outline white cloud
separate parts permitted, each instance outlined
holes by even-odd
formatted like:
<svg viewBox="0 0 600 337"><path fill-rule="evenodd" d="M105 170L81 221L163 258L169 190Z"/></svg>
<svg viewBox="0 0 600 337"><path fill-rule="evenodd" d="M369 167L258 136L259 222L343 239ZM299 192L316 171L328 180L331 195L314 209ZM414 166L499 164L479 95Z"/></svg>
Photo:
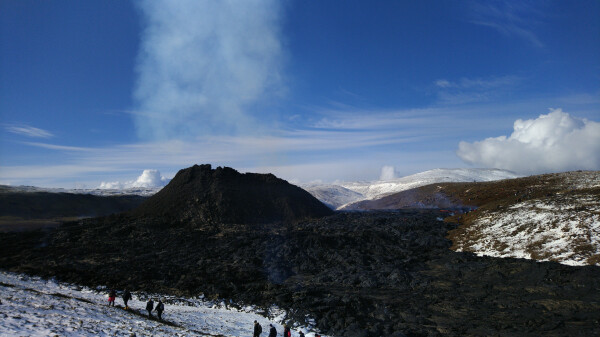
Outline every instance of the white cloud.
<svg viewBox="0 0 600 337"><path fill-rule="evenodd" d="M280 21L281 3L275 0L221 1L148 1L139 3L145 24L137 67L138 79L134 95L142 112L134 115L139 134L146 139L159 140L178 138L192 138L200 134L218 131L234 132L253 129L251 106L266 97L272 98L281 92L281 64Z"/></svg>
<svg viewBox="0 0 600 337"><path fill-rule="evenodd" d="M571 116L560 109L556 109L545 115L540 115L537 119L523 120L519 119L514 122L514 132L508 137L502 136L469 143L464 141L459 143L458 156L466 162L484 166L511 170L516 172L529 174L584 169L596 170L600 169L600 123Z"/></svg>
<svg viewBox="0 0 600 337"><path fill-rule="evenodd" d="M158 170L154 170L146 169L142 173L136 180L124 182L124 183L118 181L112 182L102 182L99 187L101 189L116 189L139 188L147 188L162 187L166 185L170 180L162 176Z"/></svg>
<svg viewBox="0 0 600 337"><path fill-rule="evenodd" d="M395 178L396 178L395 170L394 166L389 166L387 165L382 167L380 176L380 180L386 181L387 180L391 180Z"/></svg>
<svg viewBox="0 0 600 337"><path fill-rule="evenodd" d="M24 125L22 126L9 125L4 128L9 132L20 135L29 137L38 138L50 138L55 136L51 132L38 128Z"/></svg>

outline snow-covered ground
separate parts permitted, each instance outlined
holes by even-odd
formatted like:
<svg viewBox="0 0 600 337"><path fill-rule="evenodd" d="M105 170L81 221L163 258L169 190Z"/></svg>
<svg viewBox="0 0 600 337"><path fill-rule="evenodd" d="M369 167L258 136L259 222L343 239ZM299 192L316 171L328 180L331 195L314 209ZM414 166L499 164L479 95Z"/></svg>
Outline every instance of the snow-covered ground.
<svg viewBox="0 0 600 337"><path fill-rule="evenodd" d="M309 184L301 186L318 199L333 208L339 209L348 204L364 200L369 200L378 199L391 194L435 183L448 182L472 182L493 181L497 180L518 178L520 176L513 172L504 170L494 169L435 169L400 178L367 182L343 182L332 185L327 185Z"/></svg>
<svg viewBox="0 0 600 337"><path fill-rule="evenodd" d="M553 197L526 201L516 204L507 209L503 209L483 214L471 225L466 227L465 240L460 240L456 251L469 251L477 254L498 257L509 257L533 259L540 261L554 261L569 265L586 265L593 264L600 265L600 199L597 195L582 193L557 194Z"/></svg>
<svg viewBox="0 0 600 337"><path fill-rule="evenodd" d="M224 302L205 301L199 298L193 299L176 298L157 294L133 294L133 299L129 302L130 310L124 310L122 300L119 296L116 301L117 307L108 307L106 289L92 289L28 276L0 271L0 336L224 336L231 337L252 335L254 319L263 326L263 336L268 336L269 324L274 324L280 336L283 330L281 322L285 317L285 312L274 308L267 314L270 318L259 315L253 307L237 309L231 307L227 309ZM145 304L148 297L155 299L161 298L165 304L165 311L162 316L166 323L146 318ZM297 336L301 329L308 337L315 337L309 326L295 326L292 330L292 336Z"/></svg>

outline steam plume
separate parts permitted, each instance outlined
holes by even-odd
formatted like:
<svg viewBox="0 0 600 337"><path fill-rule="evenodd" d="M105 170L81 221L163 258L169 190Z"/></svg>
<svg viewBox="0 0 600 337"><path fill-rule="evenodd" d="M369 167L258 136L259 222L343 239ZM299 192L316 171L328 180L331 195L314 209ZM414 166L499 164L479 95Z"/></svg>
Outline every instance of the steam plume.
<svg viewBox="0 0 600 337"><path fill-rule="evenodd" d="M193 0L171 1L147 1L139 3L145 26L142 36L137 68L138 78L134 95L140 109L134 114L139 135L143 138L153 140L189 137L208 132L237 132L253 120L250 110L253 104L277 91L280 83L281 49L279 38L280 3L274 0L254 1L197 1Z"/></svg>

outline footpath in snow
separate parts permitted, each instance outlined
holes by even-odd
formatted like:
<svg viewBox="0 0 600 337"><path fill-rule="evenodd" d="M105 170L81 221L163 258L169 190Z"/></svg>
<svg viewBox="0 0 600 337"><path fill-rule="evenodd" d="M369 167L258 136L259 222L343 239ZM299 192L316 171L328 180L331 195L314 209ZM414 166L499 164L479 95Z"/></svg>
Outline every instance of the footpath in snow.
<svg viewBox="0 0 600 337"><path fill-rule="evenodd" d="M270 318L259 315L253 307L238 309L226 308L225 303L195 299L177 298L155 294L133 294L133 299L129 301L130 310L124 310L121 297L117 298L115 307L109 307L107 299L108 289L92 289L24 275L0 271L0 336L186 336L251 336L253 331L253 323L256 319L263 327L263 336L268 336L269 324L275 325L279 337L283 330L282 322L286 312L273 308L267 314ZM164 322L148 319L145 307L147 298L162 299L165 304ZM309 327L293 327L291 336L299 336L299 331L303 331L307 337L316 336Z"/></svg>

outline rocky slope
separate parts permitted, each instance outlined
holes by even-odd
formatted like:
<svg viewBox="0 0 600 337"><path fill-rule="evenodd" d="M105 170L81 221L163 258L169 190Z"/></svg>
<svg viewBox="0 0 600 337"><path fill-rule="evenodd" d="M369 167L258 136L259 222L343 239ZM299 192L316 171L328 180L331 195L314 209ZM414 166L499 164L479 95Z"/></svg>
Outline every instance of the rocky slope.
<svg viewBox="0 0 600 337"><path fill-rule="evenodd" d="M210 165L195 166L179 171L170 183L132 212L133 216L154 219L161 219L166 222L176 222L189 224L218 223L263 223L287 221L295 221L306 218L319 217L332 214L332 211L304 190L270 174L240 173L233 169L228 167L212 169Z"/></svg>
<svg viewBox="0 0 600 337"><path fill-rule="evenodd" d="M458 214L451 220L460 222L460 226L448 234L453 243L452 249L491 256L527 258L542 261L555 261L572 265L600 264L600 171L580 171L554 174L548 174L493 182L471 183L446 183L430 185L398 193L376 200L361 201L346 207L350 209L362 210L410 208L419 207L458 208L458 212L475 210L466 214Z"/></svg>

